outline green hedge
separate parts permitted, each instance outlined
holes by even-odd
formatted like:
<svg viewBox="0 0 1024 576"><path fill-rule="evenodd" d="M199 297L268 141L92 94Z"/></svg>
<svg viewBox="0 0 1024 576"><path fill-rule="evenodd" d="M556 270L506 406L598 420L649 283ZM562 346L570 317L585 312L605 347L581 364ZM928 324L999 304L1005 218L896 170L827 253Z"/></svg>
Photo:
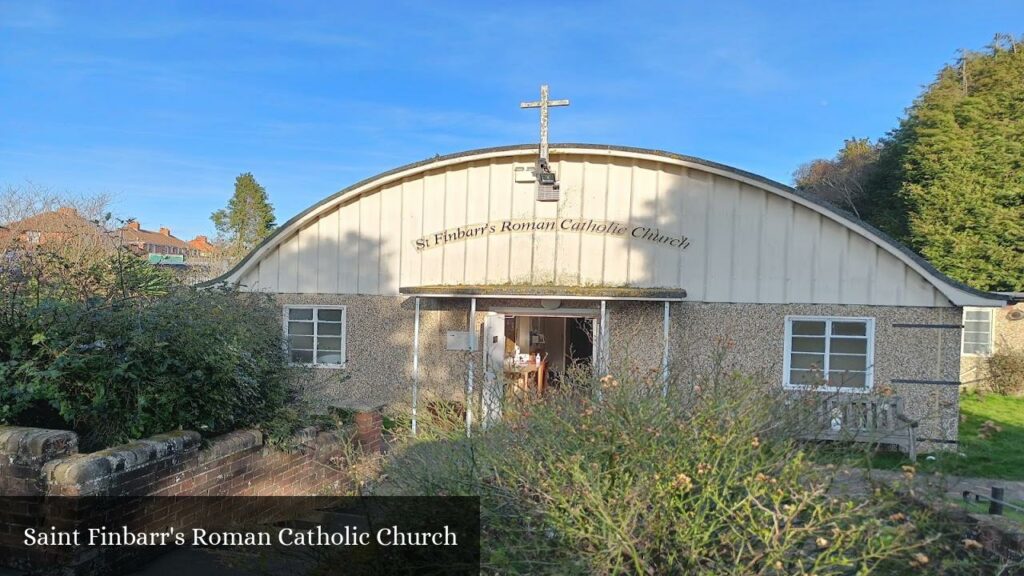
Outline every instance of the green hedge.
<svg viewBox="0 0 1024 576"><path fill-rule="evenodd" d="M79 432L84 447L92 449L183 427L212 435L273 420L290 400L289 369L283 344L280 311L267 296L222 289L201 290L175 285L164 273L124 254L117 254L85 271L55 259L24 258L0 271L0 284L4 297L0 314L0 423L66 427ZM74 285L84 283L87 276L91 289L77 292Z"/></svg>

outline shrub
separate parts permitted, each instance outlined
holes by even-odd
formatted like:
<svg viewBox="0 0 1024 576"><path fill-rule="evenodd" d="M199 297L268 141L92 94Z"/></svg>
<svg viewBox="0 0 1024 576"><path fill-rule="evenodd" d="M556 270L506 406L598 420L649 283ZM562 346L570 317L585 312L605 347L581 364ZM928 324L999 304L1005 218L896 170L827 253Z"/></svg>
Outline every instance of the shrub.
<svg viewBox="0 0 1024 576"><path fill-rule="evenodd" d="M5 288L0 323L0 422L75 429L88 449L180 428L215 434L272 420L290 399L290 370L284 349L279 310L266 295L248 294L226 289L199 290L175 285L170 276L121 250L110 257L82 266L47 253L23 254L0 274L0 285Z"/></svg>
<svg viewBox="0 0 1024 576"><path fill-rule="evenodd" d="M988 379L988 386L992 392L1003 395L1024 395L1024 349L1013 348L1003 345L985 360Z"/></svg>
<svg viewBox="0 0 1024 576"><path fill-rule="evenodd" d="M935 548L935 544L957 547L958 533L893 495L881 492L865 500L845 500L830 496L833 477L828 469L811 464L804 448L789 440L791 418L786 404L763 383L744 376L717 374L696 387L674 388L663 398L660 383L624 377L568 386L566 394L516 410L507 408L505 422L468 440L455 433L448 441L413 442L384 469L388 479L379 491L411 495L475 495L481 497L484 570L500 573L599 574L805 574L904 573L914 567L948 573L962 563L977 572L976 553ZM592 391L600 387L599 401Z"/></svg>

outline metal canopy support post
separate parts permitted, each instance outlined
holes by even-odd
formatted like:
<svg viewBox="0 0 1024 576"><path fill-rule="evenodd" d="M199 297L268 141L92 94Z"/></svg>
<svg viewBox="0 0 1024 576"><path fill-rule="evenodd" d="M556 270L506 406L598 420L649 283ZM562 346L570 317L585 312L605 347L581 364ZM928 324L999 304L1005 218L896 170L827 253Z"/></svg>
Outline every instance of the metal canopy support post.
<svg viewBox="0 0 1024 576"><path fill-rule="evenodd" d="M419 343L420 321L420 297L415 297L415 313L413 343L413 361L412 408L412 416L411 429L414 436L417 434L417 413L419 389Z"/></svg>
<svg viewBox="0 0 1024 576"><path fill-rule="evenodd" d="M662 367L662 393L663 397L667 397L669 384L669 337L670 315L670 303L666 300L664 304L663 329L663 342L664 346L663 350Z"/></svg>
<svg viewBox="0 0 1024 576"><path fill-rule="evenodd" d="M606 301L602 299L600 309L599 345L600 355L599 372L602 377L608 374L608 357L607 318L607 314Z"/></svg>
<svg viewBox="0 0 1024 576"><path fill-rule="evenodd" d="M472 401L474 377L474 367L473 354L475 347L476 334L475 329L476 298L471 298L467 332L468 336L467 380L466 393L466 420L465 424L467 437L471 437L472 415Z"/></svg>

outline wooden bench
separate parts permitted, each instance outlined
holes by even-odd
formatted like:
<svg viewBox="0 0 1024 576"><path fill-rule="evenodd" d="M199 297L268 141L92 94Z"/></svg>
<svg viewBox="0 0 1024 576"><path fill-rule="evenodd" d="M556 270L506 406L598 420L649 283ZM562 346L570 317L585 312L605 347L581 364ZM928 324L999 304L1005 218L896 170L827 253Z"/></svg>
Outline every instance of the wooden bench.
<svg viewBox="0 0 1024 576"><path fill-rule="evenodd" d="M852 395L838 395L822 398L816 405L808 423L798 435L801 439L811 440L861 442L895 445L908 454L911 461L916 462L917 451L916 442L918 422L907 417L904 412L903 399L896 396L881 397Z"/></svg>

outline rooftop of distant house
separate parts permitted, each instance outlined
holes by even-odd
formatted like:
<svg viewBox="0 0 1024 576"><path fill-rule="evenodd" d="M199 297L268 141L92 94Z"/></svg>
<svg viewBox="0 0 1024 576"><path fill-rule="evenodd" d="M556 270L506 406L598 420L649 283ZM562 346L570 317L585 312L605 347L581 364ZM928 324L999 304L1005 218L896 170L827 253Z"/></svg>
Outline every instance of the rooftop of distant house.
<svg viewBox="0 0 1024 576"><path fill-rule="evenodd" d="M216 250L216 246L210 242L207 236L203 235L199 235L188 242L189 247L201 254L208 254L213 252Z"/></svg>
<svg viewBox="0 0 1024 576"><path fill-rule="evenodd" d="M100 229L99 225L82 215L74 207L61 207L56 210L43 212L17 221L8 223L5 227L12 231L26 232L28 231L50 233L68 233L82 231L94 232Z"/></svg>
<svg viewBox="0 0 1024 576"><path fill-rule="evenodd" d="M186 242L174 236L169 228L162 227L157 231L142 229L139 221L131 221L120 229L124 243L136 246L149 253L186 253L190 248Z"/></svg>
<svg viewBox="0 0 1024 576"><path fill-rule="evenodd" d="M62 207L55 210L43 212L0 226L0 240L9 240L15 237L32 244L37 244L56 241L62 239L77 238L104 234L105 230L96 222L84 216L72 207Z"/></svg>

